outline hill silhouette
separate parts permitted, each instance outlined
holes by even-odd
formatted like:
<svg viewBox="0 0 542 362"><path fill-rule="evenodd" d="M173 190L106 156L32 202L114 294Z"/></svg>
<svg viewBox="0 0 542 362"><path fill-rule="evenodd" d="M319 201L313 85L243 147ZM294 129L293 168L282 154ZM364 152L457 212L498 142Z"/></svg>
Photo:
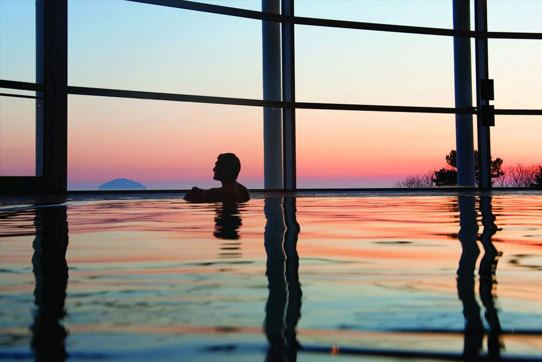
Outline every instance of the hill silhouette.
<svg viewBox="0 0 542 362"><path fill-rule="evenodd" d="M118 178L120 179L115 179L107 182L98 187L98 190L144 190L148 189L142 184L125 178Z"/></svg>

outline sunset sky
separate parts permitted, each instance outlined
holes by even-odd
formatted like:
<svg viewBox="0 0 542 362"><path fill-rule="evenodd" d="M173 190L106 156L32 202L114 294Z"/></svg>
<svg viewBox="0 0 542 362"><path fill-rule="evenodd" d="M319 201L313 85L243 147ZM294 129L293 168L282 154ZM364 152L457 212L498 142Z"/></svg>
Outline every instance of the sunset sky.
<svg viewBox="0 0 542 362"><path fill-rule="evenodd" d="M261 21L113 0L69 0L68 84L79 86L262 99L262 62ZM263 188L263 109L256 107L218 105L69 95L68 116L68 180L70 189L94 189L108 180L124 177L143 183L149 188L186 188L197 184L204 187L212 186L212 168L218 153L235 152L243 162L240 181L253 188ZM453 41L451 37L429 36L304 26L296 26L296 97L297 101L372 104L453 107ZM455 147L455 116L405 113L297 110L298 187L388 187L407 175L424 173L445 166L444 156ZM489 73L495 80L495 108L541 109L542 79L542 40L489 40ZM447 28L452 28L452 0L296 0L296 15L302 16ZM35 0L0 0L0 79L35 82ZM30 175L34 174L35 101L0 96L0 175ZM492 154L505 160L504 166L542 164L542 116L500 116L492 130ZM488 0L489 30L542 32L542 0ZM256 10L261 10L261 0L216 0L203 2Z"/></svg>

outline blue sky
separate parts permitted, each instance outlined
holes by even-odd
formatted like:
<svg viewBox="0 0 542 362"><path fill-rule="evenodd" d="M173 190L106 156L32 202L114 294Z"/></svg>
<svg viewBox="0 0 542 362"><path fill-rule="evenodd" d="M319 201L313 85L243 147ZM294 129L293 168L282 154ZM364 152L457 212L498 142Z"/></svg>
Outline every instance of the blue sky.
<svg viewBox="0 0 542 362"><path fill-rule="evenodd" d="M142 4L119 0L69 0L69 33L68 76L70 85L261 99L262 93L261 21ZM449 37L416 35L304 26L296 26L296 96L299 101L435 106L453 107L453 40ZM140 175L167 157L195 149L205 133L200 127L210 128L217 134L226 134L233 121L252 133L246 136L257 141L238 151L247 161L244 170L257 188L261 182L261 110L247 108L109 99L97 97L69 96L69 173L83 183L85 177L110 170L103 178L126 177L113 174L120 164L137 166L126 154L137 154L145 145L160 144L159 139L169 139L162 153L142 156L139 168L125 171ZM361 166L370 163L366 156L373 155L375 164L386 165L390 163L373 139L405 147L398 161L405 166L404 172L416 173L443 163L443 155L454 147L453 118L440 115L433 118L407 114L299 111L299 167L311 164L309 160L334 123L346 135L329 147L335 151L331 158L344 160L344 170L330 176L345 179L345 170L356 170L355 177L382 177ZM296 14L301 16L446 28L452 28L452 0L296 0ZM542 80L542 40L489 40L490 76L495 78L496 108L541 108ZM0 79L35 81L35 0L0 0ZM32 173L34 148L33 103L0 97L2 108L0 123L0 174L7 165L24 165ZM542 138L542 117L498 117L493 140L494 154L514 162L537 163L542 150L538 140ZM525 31L542 32L542 0L488 0L489 29L493 31ZM152 173L173 178L168 185L189 174L206 176L203 166L188 167L177 176L179 161L173 160ZM202 2L257 10L261 9L261 0L208 0ZM107 141L85 139L86 135L100 130L106 135L118 134L120 138ZM438 143L427 149L414 146L431 136ZM210 153L201 153L200 165L215 162ZM166 132L182 132L182 144L177 144ZM217 138L212 140L217 148L237 148ZM313 166L307 166L298 173L316 175ZM400 127L405 121L415 126L408 130ZM105 161L98 150L109 155ZM144 138L155 133L155 140ZM410 149L408 140L415 141Z"/></svg>

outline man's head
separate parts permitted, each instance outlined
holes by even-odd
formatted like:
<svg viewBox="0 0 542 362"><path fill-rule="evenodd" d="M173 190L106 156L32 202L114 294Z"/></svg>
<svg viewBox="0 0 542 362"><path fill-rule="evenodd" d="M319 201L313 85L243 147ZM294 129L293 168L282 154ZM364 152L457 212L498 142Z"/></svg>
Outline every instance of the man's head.
<svg viewBox="0 0 542 362"><path fill-rule="evenodd" d="M219 155L215 164L214 170L214 179L219 181L223 181L230 182L236 181L241 168L240 161L235 154L231 153L225 153Z"/></svg>

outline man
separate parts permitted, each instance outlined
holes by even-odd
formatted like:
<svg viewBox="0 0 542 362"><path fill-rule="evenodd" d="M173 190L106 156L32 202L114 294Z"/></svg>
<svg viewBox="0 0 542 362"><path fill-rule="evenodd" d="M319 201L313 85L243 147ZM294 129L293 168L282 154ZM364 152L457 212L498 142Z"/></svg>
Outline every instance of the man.
<svg viewBox="0 0 542 362"><path fill-rule="evenodd" d="M241 167L240 162L236 155L232 153L225 153L219 155L215 164L213 179L221 182L223 187L217 188L212 188L208 190L204 190L194 187L185 195L184 199L191 202L201 203L202 202L226 202L235 203L248 201L250 197L248 190L236 181Z"/></svg>

